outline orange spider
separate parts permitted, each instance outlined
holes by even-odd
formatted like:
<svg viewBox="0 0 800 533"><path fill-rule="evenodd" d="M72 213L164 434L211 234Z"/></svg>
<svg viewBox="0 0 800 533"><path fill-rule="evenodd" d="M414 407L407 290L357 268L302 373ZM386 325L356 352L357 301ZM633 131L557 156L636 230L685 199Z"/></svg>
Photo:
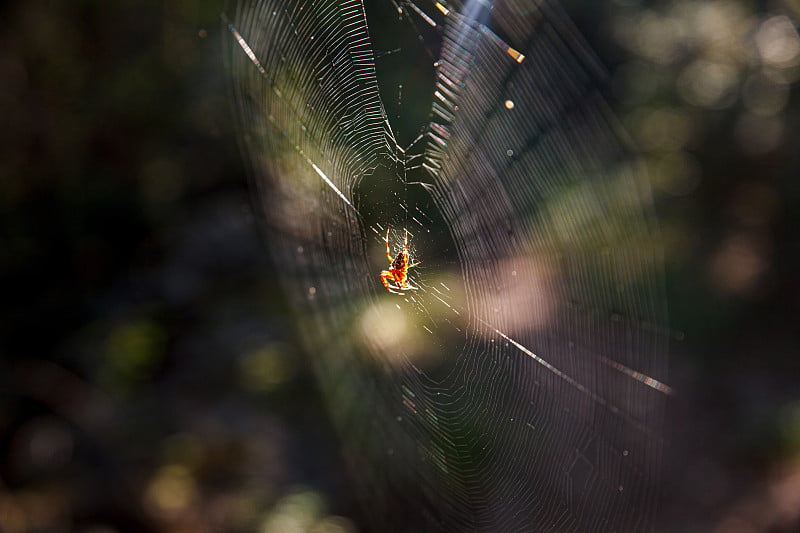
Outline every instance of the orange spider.
<svg viewBox="0 0 800 533"><path fill-rule="evenodd" d="M389 243L389 229L388 227L385 238L386 246L386 256L390 263L390 269L381 271L380 278L388 292L396 294L403 294L402 290L416 290L418 287L411 286L408 282L408 270L413 267L421 263L419 262L411 264L409 258L407 238L408 234L407 229L405 232L403 248L393 259L391 253ZM394 281L394 285L390 285L390 281Z"/></svg>

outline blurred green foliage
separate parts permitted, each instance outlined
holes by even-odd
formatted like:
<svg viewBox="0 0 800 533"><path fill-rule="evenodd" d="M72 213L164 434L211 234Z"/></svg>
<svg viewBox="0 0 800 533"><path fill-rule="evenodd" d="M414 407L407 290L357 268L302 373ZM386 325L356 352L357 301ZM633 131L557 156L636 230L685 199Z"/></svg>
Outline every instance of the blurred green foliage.
<svg viewBox="0 0 800 533"><path fill-rule="evenodd" d="M353 514L332 435L305 366L298 361L284 306L252 214L245 175L232 129L225 68L221 55L221 2L53 2L12 2L2 8L0 40L0 112L4 118L0 164L0 269L4 296L0 319L0 530L11 533L31 531L253 531L285 514L284 500L298 494L319 502L306 516L319 533L353 531L351 522L334 514Z"/></svg>

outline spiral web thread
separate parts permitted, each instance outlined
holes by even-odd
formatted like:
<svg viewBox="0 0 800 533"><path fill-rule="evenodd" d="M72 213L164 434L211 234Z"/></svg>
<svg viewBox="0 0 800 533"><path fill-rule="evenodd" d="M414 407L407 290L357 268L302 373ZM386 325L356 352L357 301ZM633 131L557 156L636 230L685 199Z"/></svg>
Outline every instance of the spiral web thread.
<svg viewBox="0 0 800 533"><path fill-rule="evenodd" d="M243 144L251 160L270 245L356 481L372 527L378 531L650 531L655 526L665 403L672 391L665 382L668 333L663 305L659 255L646 186L599 91L604 73L560 8L550 1L395 3L398 10L443 30L428 125L416 152L399 147L381 100L364 4L359 1L261 1L241 1L229 23L228 48ZM401 296L385 293L377 275L386 266L384 236L389 224L394 254L401 230L409 230L412 255L424 265L410 274L416 288Z"/></svg>

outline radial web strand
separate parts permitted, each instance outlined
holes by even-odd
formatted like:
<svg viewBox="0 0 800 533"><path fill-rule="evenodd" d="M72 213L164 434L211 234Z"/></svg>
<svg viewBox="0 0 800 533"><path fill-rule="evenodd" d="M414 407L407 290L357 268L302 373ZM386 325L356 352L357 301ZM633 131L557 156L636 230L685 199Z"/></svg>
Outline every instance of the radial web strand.
<svg viewBox="0 0 800 533"><path fill-rule="evenodd" d="M243 0L229 13L227 45L242 143L250 160L268 241L362 500L374 531L651 531L655 527L664 436L663 412L672 391L667 380L667 328L658 237L646 183L602 94L605 71L555 1L417 1ZM411 262L421 263L408 270L410 287L395 295L384 290L379 274L387 269L386 232L392 258L407 244ZM396 60L414 44L428 63L410 62L399 115L423 114L417 130L388 109L398 94ZM394 29L412 34L407 42L390 43Z"/></svg>

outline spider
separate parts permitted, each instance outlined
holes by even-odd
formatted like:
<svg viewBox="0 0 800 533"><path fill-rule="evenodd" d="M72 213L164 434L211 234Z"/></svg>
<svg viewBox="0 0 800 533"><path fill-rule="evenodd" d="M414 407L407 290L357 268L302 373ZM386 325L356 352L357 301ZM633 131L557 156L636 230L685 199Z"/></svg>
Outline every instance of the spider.
<svg viewBox="0 0 800 533"><path fill-rule="evenodd" d="M408 270L413 267L421 263L419 262L411 264L409 258L407 237L408 237L407 229L405 232L403 248L393 259L391 253L389 242L389 232L390 228L387 228L385 239L386 245L386 256L390 263L390 269L381 271L380 278L388 292L396 294L403 294L402 290L415 290L419 288L410 285L408 281ZM390 284L390 281L394 281L394 285Z"/></svg>

